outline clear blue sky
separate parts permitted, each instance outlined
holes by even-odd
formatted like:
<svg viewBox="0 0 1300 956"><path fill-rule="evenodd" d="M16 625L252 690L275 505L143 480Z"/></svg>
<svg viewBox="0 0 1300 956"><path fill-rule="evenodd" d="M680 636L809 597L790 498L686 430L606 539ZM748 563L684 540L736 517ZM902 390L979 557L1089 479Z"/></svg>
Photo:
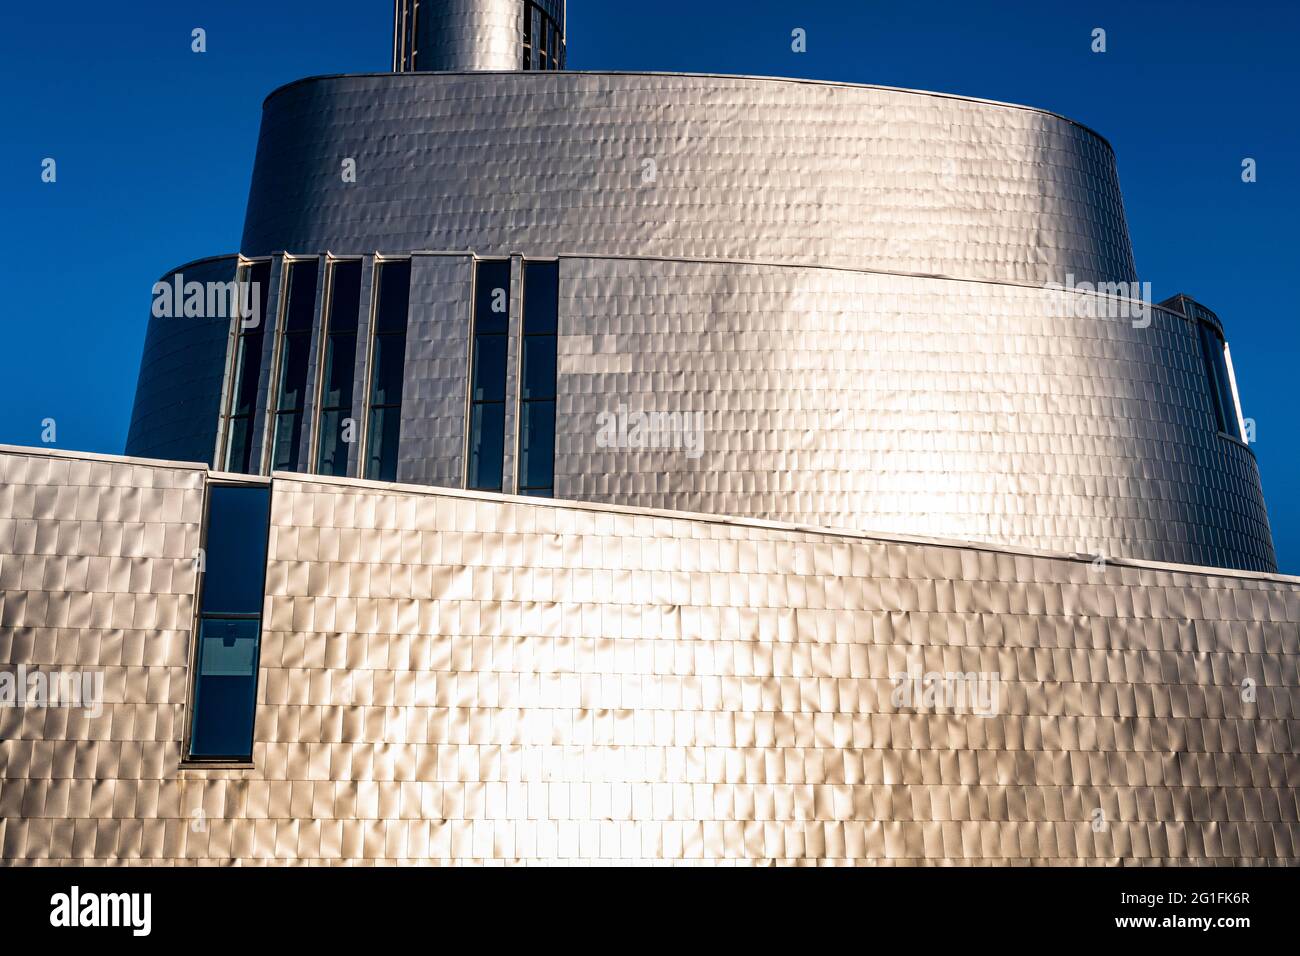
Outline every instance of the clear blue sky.
<svg viewBox="0 0 1300 956"><path fill-rule="evenodd" d="M1246 414L1258 421L1258 455L1282 568L1300 574L1300 430L1295 393L1300 370L1299 306L1292 283L1300 252L1300 131L1295 103L1300 87L1300 5L1293 0L1128 0L1124 2L804 0L657 0L647 3L569 0L571 69L649 69L801 76L935 90L1034 105L1065 114L1100 131L1115 145L1140 276L1153 284L1156 299L1184 290L1218 312L1227 324ZM59 447L117 453L124 445L152 282L162 273L193 258L237 250L263 96L280 84L311 74L386 70L390 59L391 0L240 0L29 3L7 0L0 11L0 78L5 115L0 153L0 261L6 293L0 367L0 443L39 445L42 418L56 419ZM44 157L58 160L58 184L39 182ZM190 52L190 30L207 29L208 53ZM792 28L808 30L808 53L790 52ZM1258 183L1241 183L1242 158L1258 161ZM1107 30L1108 52L1090 52L1092 28Z"/></svg>

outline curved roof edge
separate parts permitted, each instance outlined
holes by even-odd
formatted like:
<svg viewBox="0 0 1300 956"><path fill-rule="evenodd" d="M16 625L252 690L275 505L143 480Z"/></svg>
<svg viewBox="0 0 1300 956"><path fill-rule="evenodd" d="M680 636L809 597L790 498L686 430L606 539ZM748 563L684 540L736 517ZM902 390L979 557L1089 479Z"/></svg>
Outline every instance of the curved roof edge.
<svg viewBox="0 0 1300 956"><path fill-rule="evenodd" d="M950 93L868 84L806 78L737 74L655 71L569 70L565 71L508 71L414 72L395 73L387 72L321 74L300 78L275 88L263 100L263 108L275 97L297 86L326 80L410 77L466 77L511 75L527 78L540 78L570 76L612 76L677 77L816 85L847 89L880 91L954 100L998 108L1027 111L1054 118L1074 126L1096 138L1115 156L1114 147L1105 136L1092 127L1059 113L1039 107Z"/></svg>
<svg viewBox="0 0 1300 956"><path fill-rule="evenodd" d="M212 255L198 258L176 266L166 271L158 277L157 282L161 282L190 267L232 259L238 260L243 257L241 253L233 253Z"/></svg>

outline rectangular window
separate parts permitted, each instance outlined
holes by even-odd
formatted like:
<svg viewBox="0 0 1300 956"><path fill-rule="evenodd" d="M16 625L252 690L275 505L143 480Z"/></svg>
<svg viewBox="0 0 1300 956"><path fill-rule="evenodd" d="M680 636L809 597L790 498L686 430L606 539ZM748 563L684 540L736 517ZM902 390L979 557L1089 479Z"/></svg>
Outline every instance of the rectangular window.
<svg viewBox="0 0 1300 956"><path fill-rule="evenodd" d="M257 403L269 294L271 263L267 260L240 267L237 277L239 281L239 313L234 320L234 359L227 402L226 439L223 459L219 467L227 471L247 474L252 471L252 432ZM244 302L254 303L257 324L245 327ZM251 283L251 291L245 292L245 283Z"/></svg>
<svg viewBox="0 0 1300 956"><path fill-rule="evenodd" d="M264 486L210 485L204 540L202 589L198 624L188 756L193 759L247 762L252 759L262 612L270 509L270 487Z"/></svg>
<svg viewBox="0 0 1300 956"><path fill-rule="evenodd" d="M503 479L505 435L504 427L509 326L510 264L509 260L485 260L477 263L471 353L470 420L466 487L473 490L501 491Z"/></svg>
<svg viewBox="0 0 1300 956"><path fill-rule="evenodd" d="M558 262L524 262L524 285L518 488L521 494L552 498L554 489L557 343L558 319Z"/></svg>
<svg viewBox="0 0 1300 956"><path fill-rule="evenodd" d="M1201 352L1207 375L1212 404L1218 430L1240 440L1242 439L1237 406L1226 359L1226 343L1217 330L1207 322L1198 322Z"/></svg>
<svg viewBox="0 0 1300 956"><path fill-rule="evenodd" d="M563 7L555 5L543 6L531 0L527 0L522 6L523 25L522 30L523 70L559 70L564 68L564 33L561 21Z"/></svg>
<svg viewBox="0 0 1300 956"><path fill-rule="evenodd" d="M352 413L354 375L360 302L362 264L359 260L338 261L329 266L326 287L328 291L320 379L321 385L318 417L316 474L346 477L348 466L348 444L353 429L349 425Z"/></svg>
<svg viewBox="0 0 1300 956"><path fill-rule="evenodd" d="M272 446L271 471L298 471L311 341L315 304L318 263L313 259L286 264L288 293L280 330L279 366L276 378L276 408Z"/></svg>
<svg viewBox="0 0 1300 956"><path fill-rule="evenodd" d="M400 435L400 426L411 264L408 259L377 263L375 276L376 300L370 359L370 386L366 458L363 474L365 478L386 481L396 481Z"/></svg>

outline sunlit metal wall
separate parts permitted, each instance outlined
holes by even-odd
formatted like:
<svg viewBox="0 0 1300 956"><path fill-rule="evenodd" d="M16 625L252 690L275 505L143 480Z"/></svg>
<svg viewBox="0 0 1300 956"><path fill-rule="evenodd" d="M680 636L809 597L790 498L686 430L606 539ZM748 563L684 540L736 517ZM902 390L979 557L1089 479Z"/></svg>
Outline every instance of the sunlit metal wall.
<svg viewBox="0 0 1300 956"><path fill-rule="evenodd" d="M337 481L276 478L253 770L178 769L186 696L202 470L5 450L0 465L0 665L103 671L106 701L100 717L69 709L0 709L0 856L4 862L300 862L1265 863L1300 862L1296 743L1300 578L1067 559L984 547L897 541L767 524ZM960 674L988 681L990 708L957 699L899 701L900 675Z"/></svg>
<svg viewBox="0 0 1300 956"><path fill-rule="evenodd" d="M349 254L422 250L472 250L482 254L606 254L755 259L1037 284L1131 280L1135 272L1113 153L1107 141L1077 123L1039 110L936 94L811 81L690 75L539 72L500 74L386 74L307 79L281 88L266 99L241 248L248 256L287 250ZM341 163L356 160L356 182L343 180Z"/></svg>

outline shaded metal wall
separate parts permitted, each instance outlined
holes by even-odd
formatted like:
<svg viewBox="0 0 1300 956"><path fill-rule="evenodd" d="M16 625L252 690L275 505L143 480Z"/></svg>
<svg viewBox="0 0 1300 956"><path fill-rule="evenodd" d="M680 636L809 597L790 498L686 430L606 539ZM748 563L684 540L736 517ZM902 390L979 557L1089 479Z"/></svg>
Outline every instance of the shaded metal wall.
<svg viewBox="0 0 1300 956"><path fill-rule="evenodd" d="M1300 578L1083 561L973 546L885 540L749 522L286 477L275 479L254 770L179 769L195 577L188 557L197 542L204 474L193 469L3 450L0 468L0 665L103 671L107 702L99 718L74 710L0 708L0 859L4 862L543 862L1022 863L1294 863L1300 860L1296 797ZM951 707L894 705L892 676L933 672L997 675L998 703L988 717Z"/></svg>
<svg viewBox="0 0 1300 956"><path fill-rule="evenodd" d="M229 316L187 317L183 315L156 317L150 311L130 425L125 450L128 455L194 462L212 462L217 437L230 324ZM231 282L236 278L237 257L233 255L197 261L173 270L158 281L171 284L178 272L186 282Z"/></svg>

